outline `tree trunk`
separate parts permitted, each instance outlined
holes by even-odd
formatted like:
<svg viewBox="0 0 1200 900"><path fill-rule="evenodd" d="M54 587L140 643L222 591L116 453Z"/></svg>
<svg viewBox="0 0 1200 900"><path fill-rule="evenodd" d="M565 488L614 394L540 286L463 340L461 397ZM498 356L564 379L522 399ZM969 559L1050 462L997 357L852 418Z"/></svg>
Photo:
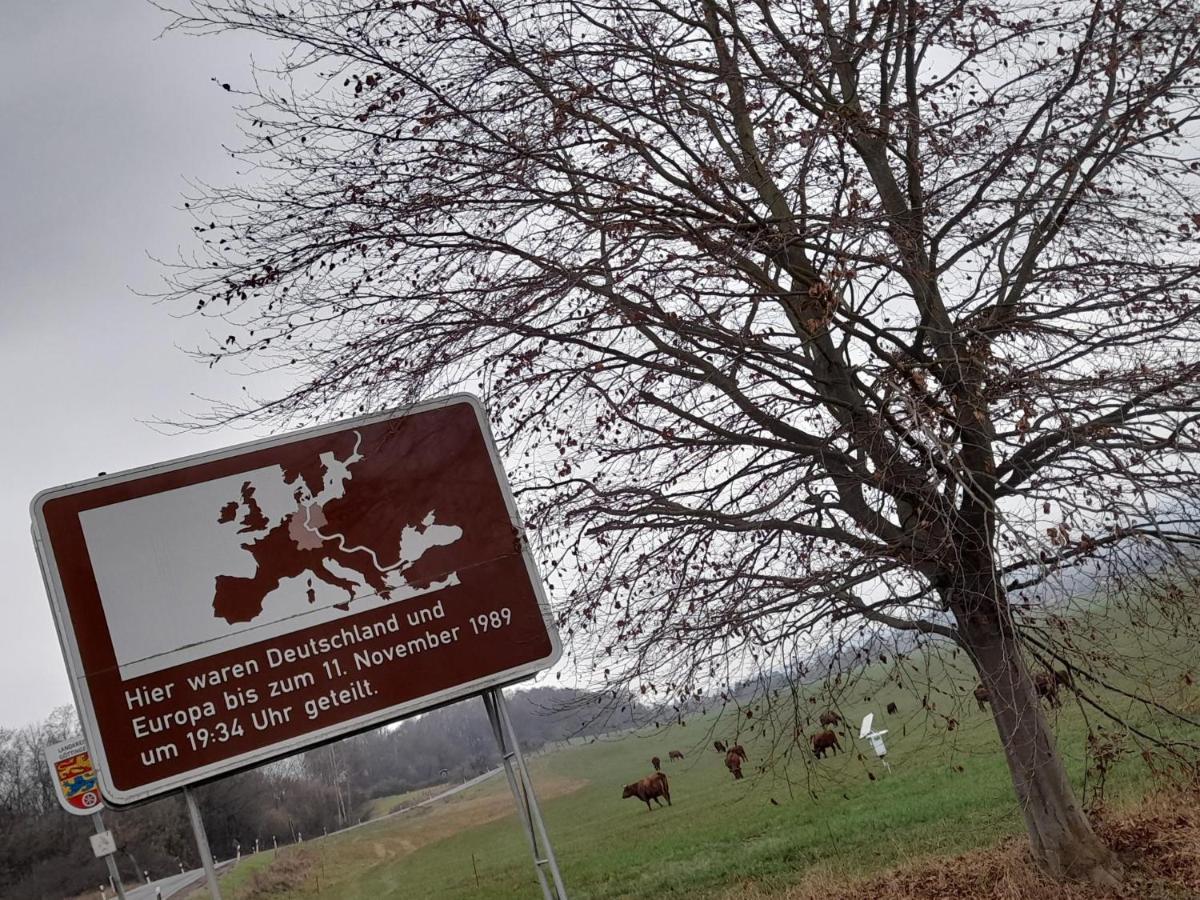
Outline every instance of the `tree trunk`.
<svg viewBox="0 0 1200 900"><path fill-rule="evenodd" d="M974 661L983 685L990 693L992 711L1036 862L1052 877L1112 886L1119 885L1123 871L1120 862L1096 835L1075 796L1008 615L1002 589L992 581L992 589L949 597L963 640Z"/></svg>

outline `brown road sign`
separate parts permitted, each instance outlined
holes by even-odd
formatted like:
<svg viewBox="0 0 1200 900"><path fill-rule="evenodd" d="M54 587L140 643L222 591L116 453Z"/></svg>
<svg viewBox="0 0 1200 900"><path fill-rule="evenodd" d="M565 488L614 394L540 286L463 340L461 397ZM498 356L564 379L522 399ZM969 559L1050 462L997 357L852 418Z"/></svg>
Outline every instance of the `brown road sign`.
<svg viewBox="0 0 1200 900"><path fill-rule="evenodd" d="M555 663L562 650L479 402L461 395L397 412L370 416L45 491L33 501L34 535L72 684L105 799L117 805L132 803L529 676Z"/></svg>

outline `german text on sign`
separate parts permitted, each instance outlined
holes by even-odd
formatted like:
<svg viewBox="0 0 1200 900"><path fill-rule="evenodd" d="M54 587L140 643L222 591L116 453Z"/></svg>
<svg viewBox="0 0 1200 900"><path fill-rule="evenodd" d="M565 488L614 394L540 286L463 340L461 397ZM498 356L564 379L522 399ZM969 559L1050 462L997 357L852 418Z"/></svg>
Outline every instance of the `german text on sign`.
<svg viewBox="0 0 1200 900"><path fill-rule="evenodd" d="M100 769L100 788L113 803L130 803L530 675L554 662L561 649L478 401L461 396L400 412L362 418L47 491L33 503L34 532L82 719Z"/></svg>

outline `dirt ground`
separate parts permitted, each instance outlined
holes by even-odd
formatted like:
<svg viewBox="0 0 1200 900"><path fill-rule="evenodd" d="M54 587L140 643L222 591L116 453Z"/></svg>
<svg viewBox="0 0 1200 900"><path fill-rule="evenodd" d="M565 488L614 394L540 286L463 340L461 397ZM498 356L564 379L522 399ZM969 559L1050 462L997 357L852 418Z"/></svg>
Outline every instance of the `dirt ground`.
<svg viewBox="0 0 1200 900"><path fill-rule="evenodd" d="M831 873L813 873L798 885L776 892L750 884L728 895L729 900L877 900L882 897L897 900L1101 900L1198 900L1200 891L1200 791L1157 794L1132 811L1101 818L1095 824L1100 835L1119 856L1125 868L1125 884L1118 892L1089 886L1064 884L1044 878L1034 869L1025 839L1013 839L996 847L947 858L922 860L869 878L849 883Z"/></svg>

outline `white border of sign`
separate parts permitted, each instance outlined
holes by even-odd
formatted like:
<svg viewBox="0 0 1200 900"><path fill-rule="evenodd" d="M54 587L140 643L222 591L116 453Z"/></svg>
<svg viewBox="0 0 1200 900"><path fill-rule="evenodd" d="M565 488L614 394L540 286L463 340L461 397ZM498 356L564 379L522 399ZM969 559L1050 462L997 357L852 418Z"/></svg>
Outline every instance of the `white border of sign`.
<svg viewBox="0 0 1200 900"><path fill-rule="evenodd" d="M562 647L540 576L525 539L521 540L521 552L553 650L548 657L410 701L339 723L123 792L108 782L105 752L73 630L69 625L70 616L42 512L43 506L52 499L271 447L466 402L474 410L511 521L524 539L524 529L481 401L474 395L462 393L271 437L44 490L35 495L30 506L34 542L80 719L99 778L103 798L114 806L135 804L177 789L215 779L224 774L257 766L345 736L391 722L499 687L521 681L554 665L562 656Z"/></svg>

